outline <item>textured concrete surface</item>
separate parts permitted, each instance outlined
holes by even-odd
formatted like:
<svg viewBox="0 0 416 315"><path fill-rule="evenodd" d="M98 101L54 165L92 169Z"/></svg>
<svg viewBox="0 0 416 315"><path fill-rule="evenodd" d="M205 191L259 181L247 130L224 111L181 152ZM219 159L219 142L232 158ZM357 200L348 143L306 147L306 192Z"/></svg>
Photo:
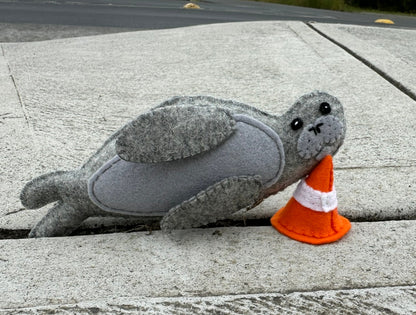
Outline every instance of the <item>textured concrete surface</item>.
<svg viewBox="0 0 416 315"><path fill-rule="evenodd" d="M416 215L415 102L357 59L303 23L295 22L258 22L203 26L178 29L129 33L29 43L1 44L0 67L0 199L0 229L29 229L48 209L23 211L18 198L21 187L33 177L52 170L78 167L115 130L135 116L173 95L188 94L203 94L239 100L277 114L285 111L298 96L314 89L325 90L339 97L345 106L348 129L346 142L335 159L335 178L340 212L354 220L375 222L354 222L351 231L339 242L321 246L313 246L290 240L270 227L235 227L178 231L171 234L140 232L57 238L0 240L0 314L65 313L169 313L186 314L190 312L235 314L248 313L281 313L408 314L416 312L415 296L416 276L416 225L414 220ZM247 213L237 213L234 218L268 218L290 198L293 186ZM406 62L409 79L413 74L412 46L400 43L400 49L390 53ZM85 226L132 224L126 219L95 218ZM393 37L406 42L407 34L398 30ZM384 39L380 33L380 41L372 41L374 48Z"/></svg>
<svg viewBox="0 0 416 315"><path fill-rule="evenodd" d="M69 314L122 313L171 314L233 314L237 315L244 314L333 314L401 314L406 315L416 312L416 286L390 287L363 289L339 290L304 292L297 292L286 294L275 293L200 297L137 298L133 297L125 298L113 298L80 302L75 304L38 306L6 309L0 310L3 314L24 314L57 313Z"/></svg>
<svg viewBox="0 0 416 315"><path fill-rule="evenodd" d="M314 26L328 36L350 49L361 57L365 59L400 83L416 96L416 74L414 70L416 66L416 31L408 29L391 29L372 27L362 27L350 25L318 24L314 24Z"/></svg>
<svg viewBox="0 0 416 315"><path fill-rule="evenodd" d="M130 298L145 297L183 297L278 293L283 294L309 291L336 290L415 285L416 265L416 226L413 221L389 221L391 222L354 223L348 235L338 242L321 246L313 246L288 239L270 227L199 229L175 232L168 234L158 231L150 235L146 233L132 233L21 240L1 240L0 245L0 309L75 304L85 301L110 301L116 297Z"/></svg>
<svg viewBox="0 0 416 315"><path fill-rule="evenodd" d="M416 179L413 171L416 164L414 149L416 111L414 109L415 102L349 54L301 22L255 22L201 26L178 29L126 33L29 43L2 44L3 54L3 79L13 105L12 115L19 115L20 119L4 119L0 127L8 131L4 138L1 196L7 202L0 205L0 229L28 229L46 212L47 207L40 210L23 211L17 196L25 182L37 175L57 169L70 169L80 166L109 135L132 118L171 96L203 94L238 100L271 112L283 113L298 96L315 89L325 90L339 97L345 106L348 128L346 142L335 159L336 185L339 192L340 212L354 219L415 218L414 188ZM268 218L292 195L288 190L243 216L249 218ZM93 225L102 223L100 219L91 221ZM406 50L402 58L409 58ZM18 89L13 92L13 81ZM236 218L243 218L241 212Z"/></svg>
<svg viewBox="0 0 416 315"><path fill-rule="evenodd" d="M33 146L31 140L33 136L33 129L29 126L26 113L19 100L19 96L14 85L13 79L10 75L9 67L5 58L1 54L0 59L0 96L1 100L0 115L0 188L2 214L18 211L21 207L16 199L17 195L19 178L24 178L27 171L22 165L27 165L33 156L33 150L37 150Z"/></svg>

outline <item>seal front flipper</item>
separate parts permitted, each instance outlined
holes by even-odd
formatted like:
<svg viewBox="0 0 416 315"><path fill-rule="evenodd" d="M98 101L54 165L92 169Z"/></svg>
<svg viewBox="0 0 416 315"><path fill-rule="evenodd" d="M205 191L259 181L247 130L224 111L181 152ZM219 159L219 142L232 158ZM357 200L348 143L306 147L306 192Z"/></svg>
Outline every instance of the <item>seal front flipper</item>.
<svg viewBox="0 0 416 315"><path fill-rule="evenodd" d="M177 160L189 157L211 150L221 144L232 135L234 131L235 121L227 110L212 106L169 106L155 109L138 117L121 130L116 142L116 149L118 156L124 160L132 162L151 163L165 162Z"/></svg>
<svg viewBox="0 0 416 315"><path fill-rule="evenodd" d="M262 185L260 176L239 176L227 178L213 185L177 206L171 209L163 218L161 222L161 228L164 230L185 229L204 225L224 219L241 209L250 207L256 204L261 198Z"/></svg>

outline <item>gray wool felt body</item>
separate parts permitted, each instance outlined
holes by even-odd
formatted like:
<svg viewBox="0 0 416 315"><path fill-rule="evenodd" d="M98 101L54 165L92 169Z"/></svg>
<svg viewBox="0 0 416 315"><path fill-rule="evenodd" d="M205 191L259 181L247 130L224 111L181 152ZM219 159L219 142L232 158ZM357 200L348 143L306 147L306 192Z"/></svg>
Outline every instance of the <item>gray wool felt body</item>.
<svg viewBox="0 0 416 315"><path fill-rule="evenodd" d="M342 106L337 98L323 92L314 92L303 96L282 116L274 116L244 104L204 96L190 97L176 97L141 115L115 133L104 144L80 169L66 172L60 171L40 176L27 184L21 192L21 203L28 208L39 208L51 202L58 201L30 232L30 237L68 235L90 216L111 215L146 216L162 216L161 227L166 230L196 227L224 219L240 209L253 207L267 197L280 191L308 174L324 156L337 152L345 137L346 126Z"/></svg>

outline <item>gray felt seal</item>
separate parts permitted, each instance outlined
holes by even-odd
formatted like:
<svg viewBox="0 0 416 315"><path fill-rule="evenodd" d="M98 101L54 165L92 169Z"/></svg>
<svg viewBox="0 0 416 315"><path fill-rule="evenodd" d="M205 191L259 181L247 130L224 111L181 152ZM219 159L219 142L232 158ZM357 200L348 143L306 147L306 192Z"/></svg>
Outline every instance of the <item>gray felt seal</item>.
<svg viewBox="0 0 416 315"><path fill-rule="evenodd" d="M335 97L325 92L315 91L302 96L280 117L233 100L225 100L207 96L178 96L166 101L123 126L105 141L101 147L79 168L67 171L57 171L37 177L26 184L21 193L21 203L27 208L33 209L55 202L48 212L31 230L29 237L41 237L67 235L79 227L84 220L96 216L113 216L128 215L143 216L162 215L161 228L166 230L199 226L226 218L240 209L250 209L269 196L277 193L310 173L324 156L336 154L345 139L346 125L342 103Z"/></svg>

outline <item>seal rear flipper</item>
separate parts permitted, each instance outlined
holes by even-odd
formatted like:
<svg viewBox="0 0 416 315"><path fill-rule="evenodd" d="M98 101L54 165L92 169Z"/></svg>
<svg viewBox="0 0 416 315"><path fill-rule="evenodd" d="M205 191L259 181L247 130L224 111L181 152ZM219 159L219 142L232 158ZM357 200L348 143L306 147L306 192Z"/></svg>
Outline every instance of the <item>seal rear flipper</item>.
<svg viewBox="0 0 416 315"><path fill-rule="evenodd" d="M32 229L30 232L29 237L33 238L37 237L41 237L62 236L68 235L77 228L83 221L89 217L89 213L80 211L65 203L59 202L52 208L48 212Z"/></svg>
<svg viewBox="0 0 416 315"><path fill-rule="evenodd" d="M24 206L29 209L36 209L41 207L47 204L61 199L60 198L58 187L58 183L62 182L63 176L68 173L64 171L57 171L40 176L27 183L22 190L20 195L20 199L23 205Z"/></svg>
<svg viewBox="0 0 416 315"><path fill-rule="evenodd" d="M169 210L160 223L162 230L184 229L197 227L218 221L224 219L241 209L250 207L257 203L261 197L261 190L262 186L260 176L239 176L227 178L213 185L177 206Z"/></svg>

